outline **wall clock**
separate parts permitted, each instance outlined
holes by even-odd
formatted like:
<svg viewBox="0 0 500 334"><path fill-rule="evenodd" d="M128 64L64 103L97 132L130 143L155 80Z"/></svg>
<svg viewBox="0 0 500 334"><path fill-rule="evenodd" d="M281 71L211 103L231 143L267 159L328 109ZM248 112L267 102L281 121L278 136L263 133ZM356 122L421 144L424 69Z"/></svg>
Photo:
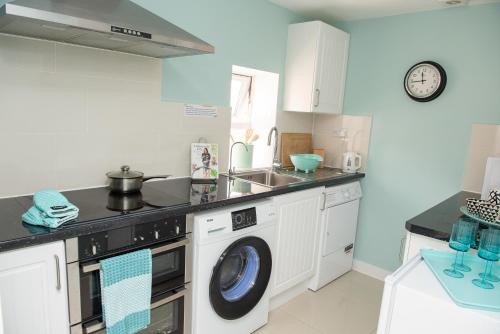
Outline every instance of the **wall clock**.
<svg viewBox="0 0 500 334"><path fill-rule="evenodd" d="M411 67L406 74L404 81L404 88L409 97L418 102L426 102L431 101L438 97L444 90L446 85L447 79L446 73L442 66L435 62L431 61L425 61L418 63Z"/></svg>

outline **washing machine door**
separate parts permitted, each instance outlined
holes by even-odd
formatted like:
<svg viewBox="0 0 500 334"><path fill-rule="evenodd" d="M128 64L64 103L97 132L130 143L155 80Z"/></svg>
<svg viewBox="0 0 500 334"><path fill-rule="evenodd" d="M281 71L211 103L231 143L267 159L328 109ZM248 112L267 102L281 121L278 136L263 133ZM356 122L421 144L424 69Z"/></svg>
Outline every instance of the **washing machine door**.
<svg viewBox="0 0 500 334"><path fill-rule="evenodd" d="M259 302L264 294L269 282L272 266L272 258L270 249L268 245L263 239L256 237L245 237L231 244L221 255L213 270L210 285L210 301L215 312L221 317L228 320L234 320L242 317L251 311Z"/></svg>

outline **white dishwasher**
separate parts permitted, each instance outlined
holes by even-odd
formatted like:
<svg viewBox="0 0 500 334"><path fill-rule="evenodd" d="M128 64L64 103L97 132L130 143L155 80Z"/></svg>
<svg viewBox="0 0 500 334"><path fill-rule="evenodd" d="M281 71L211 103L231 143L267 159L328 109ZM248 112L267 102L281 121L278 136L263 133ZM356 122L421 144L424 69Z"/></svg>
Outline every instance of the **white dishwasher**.
<svg viewBox="0 0 500 334"><path fill-rule="evenodd" d="M320 248L317 254L316 272L309 285L309 289L316 291L340 276L346 273L352 269L354 245L356 234L358 216L359 202L362 195L361 187L359 182L354 182L348 184L327 188L324 195L324 203L322 207L322 214L320 226L319 240L318 244Z"/></svg>

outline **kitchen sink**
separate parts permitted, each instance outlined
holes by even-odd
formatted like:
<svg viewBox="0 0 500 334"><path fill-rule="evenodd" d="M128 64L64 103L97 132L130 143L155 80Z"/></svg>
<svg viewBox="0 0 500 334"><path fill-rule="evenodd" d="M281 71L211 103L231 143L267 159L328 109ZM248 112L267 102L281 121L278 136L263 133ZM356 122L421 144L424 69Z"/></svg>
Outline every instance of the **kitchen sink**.
<svg viewBox="0 0 500 334"><path fill-rule="evenodd" d="M306 181L305 179L300 178L271 171L267 170L260 170L262 171L243 172L234 174L233 177L243 180L261 185L272 188L276 188Z"/></svg>

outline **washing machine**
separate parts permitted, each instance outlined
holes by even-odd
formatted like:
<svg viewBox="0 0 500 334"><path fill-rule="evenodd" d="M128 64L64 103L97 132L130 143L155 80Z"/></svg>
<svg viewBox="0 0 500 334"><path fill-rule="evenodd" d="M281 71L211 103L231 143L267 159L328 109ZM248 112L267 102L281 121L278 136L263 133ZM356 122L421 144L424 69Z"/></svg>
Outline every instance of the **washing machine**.
<svg viewBox="0 0 500 334"><path fill-rule="evenodd" d="M271 199L204 212L194 216L193 237L192 308L192 334L249 334L266 324L268 320L269 306L269 284L272 271L272 254L276 221L276 210Z"/></svg>

